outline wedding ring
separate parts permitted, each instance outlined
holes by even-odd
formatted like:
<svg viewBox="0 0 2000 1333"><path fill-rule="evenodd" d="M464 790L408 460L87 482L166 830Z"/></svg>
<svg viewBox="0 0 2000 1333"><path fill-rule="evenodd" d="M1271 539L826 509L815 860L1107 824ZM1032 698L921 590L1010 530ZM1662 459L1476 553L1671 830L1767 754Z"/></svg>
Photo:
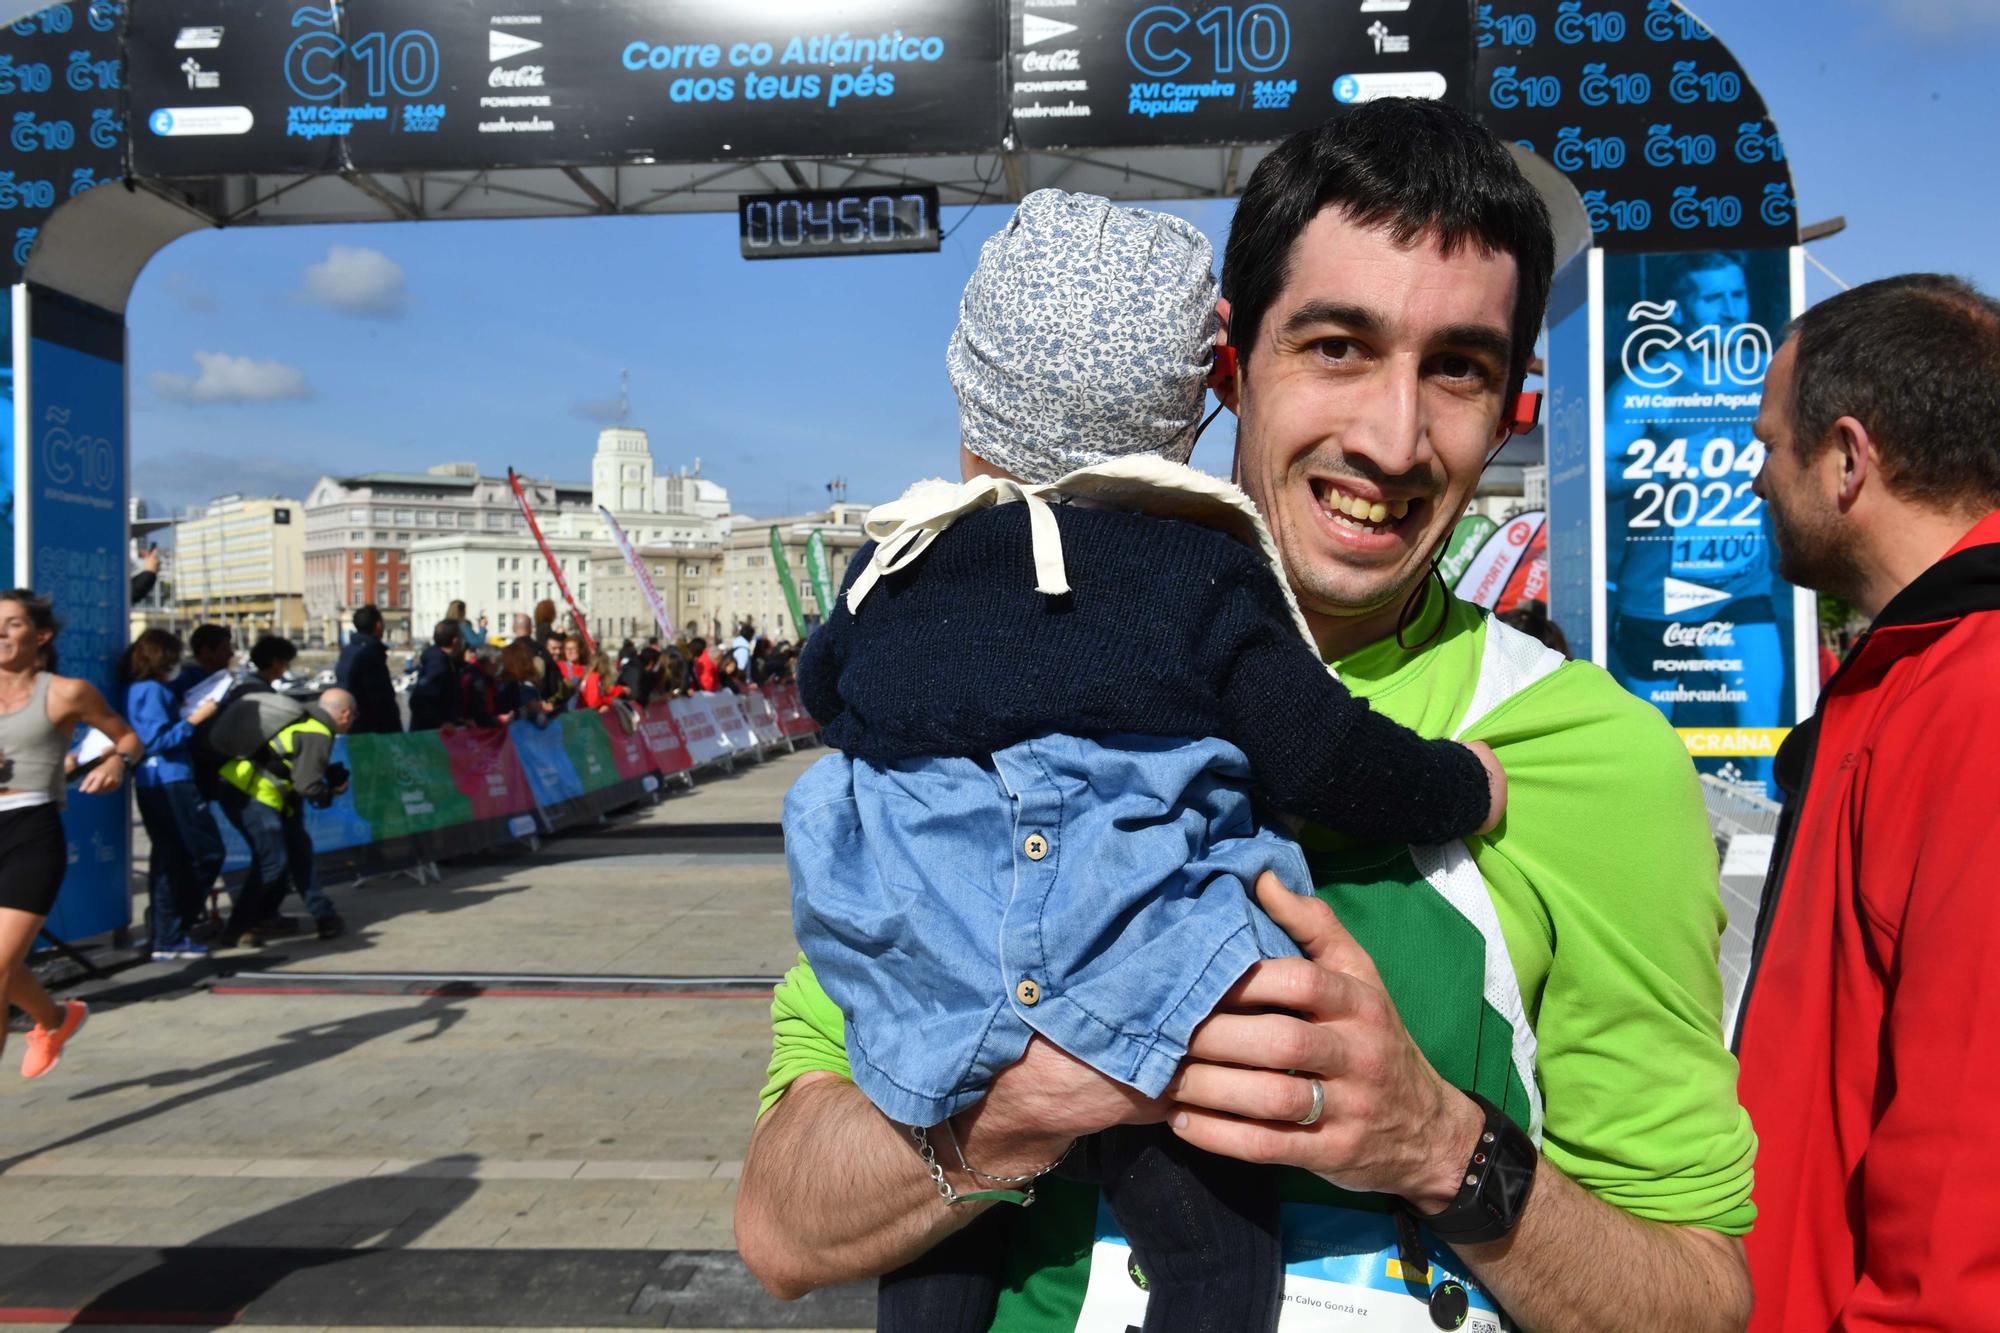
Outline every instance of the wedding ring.
<svg viewBox="0 0 2000 1333"><path fill-rule="evenodd" d="M1318 1122L1323 1112L1325 1101L1323 1086L1318 1079L1309 1080L1312 1091L1312 1106L1309 1113L1294 1123L1304 1126L1310 1126Z"/></svg>

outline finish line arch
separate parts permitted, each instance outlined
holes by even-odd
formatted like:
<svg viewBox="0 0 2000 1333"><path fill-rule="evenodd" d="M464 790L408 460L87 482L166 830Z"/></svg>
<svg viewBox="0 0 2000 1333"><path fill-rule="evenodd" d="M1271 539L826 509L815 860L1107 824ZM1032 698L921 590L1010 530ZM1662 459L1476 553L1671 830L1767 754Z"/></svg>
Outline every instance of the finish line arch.
<svg viewBox="0 0 2000 1333"><path fill-rule="evenodd" d="M1137 6L1118 0L869 0L762 15L721 0L438 0L413 19L407 1L65 0L0 30L0 275L10 288L11 429L0 455L0 581L51 593L65 617L64 664L105 688L124 639L128 465L124 309L139 272L174 238L205 227L730 211L749 194L904 191L943 207L1008 202L1048 185L1134 200L1232 197L1271 143L1354 103L1389 94L1437 97L1476 112L1515 149L1557 220L1562 265L1550 314L1547 431L1551 599L1574 644L1673 715L1702 764L1753 784L1782 730L1810 708L1811 619L1799 595L1770 581L1763 522L1738 494L1759 459L1746 435L1762 380L1761 351L1803 300L1796 209L1781 138L1751 80L1722 42L1674 0L1181 0ZM127 840L123 800L78 797L71 806L72 871L53 925L72 938L125 924Z"/></svg>

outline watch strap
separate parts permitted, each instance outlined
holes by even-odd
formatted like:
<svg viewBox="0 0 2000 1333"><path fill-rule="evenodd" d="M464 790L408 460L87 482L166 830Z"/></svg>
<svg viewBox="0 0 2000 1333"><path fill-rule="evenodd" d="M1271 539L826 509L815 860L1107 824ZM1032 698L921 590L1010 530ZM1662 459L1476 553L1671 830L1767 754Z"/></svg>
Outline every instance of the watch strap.
<svg viewBox="0 0 2000 1333"><path fill-rule="evenodd" d="M1480 1243L1500 1239L1510 1232L1518 1221L1532 1186L1540 1156L1531 1139L1493 1103L1476 1093L1465 1092L1484 1114L1484 1123L1453 1202L1441 1213L1421 1219L1434 1235L1447 1243Z"/></svg>

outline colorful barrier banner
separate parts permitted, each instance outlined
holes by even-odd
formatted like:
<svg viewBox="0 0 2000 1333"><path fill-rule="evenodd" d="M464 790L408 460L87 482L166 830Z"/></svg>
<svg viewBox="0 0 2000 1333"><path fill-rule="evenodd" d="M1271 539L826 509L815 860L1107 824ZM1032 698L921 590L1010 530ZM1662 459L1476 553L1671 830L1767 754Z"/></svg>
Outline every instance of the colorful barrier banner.
<svg viewBox="0 0 2000 1333"><path fill-rule="evenodd" d="M783 744L785 737L772 704L765 695L753 693L741 697L737 702L743 711L751 731L760 746Z"/></svg>
<svg viewBox="0 0 2000 1333"><path fill-rule="evenodd" d="M751 728L740 698L734 694L719 693L708 696L704 700L711 710L723 737L735 751L755 753L759 748L758 740Z"/></svg>
<svg viewBox="0 0 2000 1333"><path fill-rule="evenodd" d="M698 766L727 758L735 747L723 734L706 696L675 698L670 702L670 710L693 764Z"/></svg>
<svg viewBox="0 0 2000 1333"><path fill-rule="evenodd" d="M655 775L657 769L645 739L637 729L628 730L618 711L602 712L592 710L580 716L595 715L601 725L618 778L628 781L642 781Z"/></svg>
<svg viewBox="0 0 2000 1333"><path fill-rule="evenodd" d="M432 734L375 734L341 738L354 777L348 796L356 813L374 833L373 840L387 842L469 822L475 817L471 801L455 784L449 751Z"/></svg>
<svg viewBox="0 0 2000 1333"><path fill-rule="evenodd" d="M693 767L694 762L667 700L659 700L648 706L639 733L650 753L652 761L661 775L671 775L683 772Z"/></svg>
<svg viewBox="0 0 2000 1333"><path fill-rule="evenodd" d="M594 793L619 782L622 776L613 757L610 742L600 719L591 710L583 712L571 711L560 715L556 726L584 793Z"/></svg>
<svg viewBox="0 0 2000 1333"><path fill-rule="evenodd" d="M531 809L535 803L527 778L506 729L495 727L455 728L448 732L420 733L436 735L449 756L451 779L455 787L469 800L475 819L503 819Z"/></svg>
<svg viewBox="0 0 2000 1333"><path fill-rule="evenodd" d="M536 806L546 812L583 797L585 789L564 742L564 732L557 726L538 727L532 722L516 721L507 728L513 748L520 762Z"/></svg>
<svg viewBox="0 0 2000 1333"><path fill-rule="evenodd" d="M717 695L654 701L636 731L628 732L617 714L584 710L566 713L545 729L523 721L510 727L339 737L332 756L353 774L349 789L324 809L308 805L304 813L318 865L357 869L404 865L484 850L538 828L547 831L620 807L657 788L659 779L735 753L760 749L816 730L798 704L797 686L785 685L747 696ZM241 873L249 864L248 848L217 807L211 808L225 845L225 873Z"/></svg>
<svg viewBox="0 0 2000 1333"><path fill-rule="evenodd" d="M788 738L796 738L817 732L817 725L803 707L796 683L765 687L776 713L781 731Z"/></svg>

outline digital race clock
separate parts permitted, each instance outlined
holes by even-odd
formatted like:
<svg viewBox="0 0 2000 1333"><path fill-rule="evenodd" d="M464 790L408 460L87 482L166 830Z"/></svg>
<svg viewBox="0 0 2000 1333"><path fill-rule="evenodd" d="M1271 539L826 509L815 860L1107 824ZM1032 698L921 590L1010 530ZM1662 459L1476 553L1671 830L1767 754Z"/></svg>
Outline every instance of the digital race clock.
<svg viewBox="0 0 2000 1333"><path fill-rule="evenodd" d="M939 250L938 199L936 187L900 186L871 189L802 191L739 196L739 250L746 260L843 255L930 252Z"/></svg>

